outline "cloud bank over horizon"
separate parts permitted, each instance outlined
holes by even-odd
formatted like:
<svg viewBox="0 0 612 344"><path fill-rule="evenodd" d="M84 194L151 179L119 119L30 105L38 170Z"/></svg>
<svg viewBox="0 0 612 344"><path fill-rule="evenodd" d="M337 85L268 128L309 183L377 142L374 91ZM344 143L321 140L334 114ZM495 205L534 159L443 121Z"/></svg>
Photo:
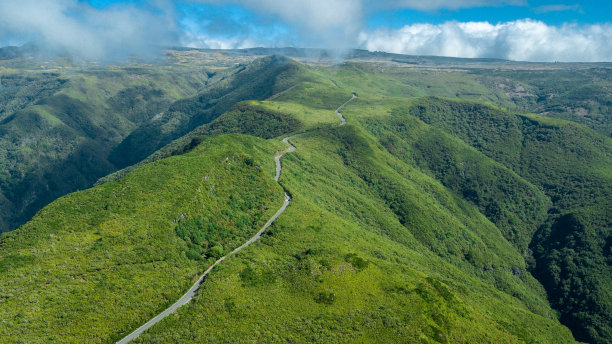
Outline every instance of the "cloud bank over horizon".
<svg viewBox="0 0 612 344"><path fill-rule="evenodd" d="M497 24L486 22L448 22L436 25L428 24L417 24L407 25L399 29L378 29L371 31L362 31L359 36L359 45L368 50L415 55L430 55L472 58L498 58L519 61L527 61L548 62L555 61L570 62L574 61L589 62L611 61L612 57L612 24L583 25L567 24L560 27L550 26L542 22L527 19Z"/></svg>
<svg viewBox="0 0 612 344"><path fill-rule="evenodd" d="M511 20L464 20L452 18L434 23L412 18L393 27L383 16L374 27L367 20L384 13L408 10L436 16L439 12L451 16L464 9L484 8L487 19L489 8L525 9L529 6L525 0L432 0L428 1L404 0L377 1L371 0L186 0L182 1L160 0L47 0L43 2L35 0L0 2L0 45L33 42L54 53L67 53L87 59L123 59L129 56L154 57L165 47L184 46L199 48L217 48L282 47L286 46L323 48L337 50L356 48L405 54L492 58L528 61L560 61L573 62L612 61L612 23L564 22L556 25L540 20L523 18ZM532 6L529 13L583 13L583 5L571 4Z"/></svg>

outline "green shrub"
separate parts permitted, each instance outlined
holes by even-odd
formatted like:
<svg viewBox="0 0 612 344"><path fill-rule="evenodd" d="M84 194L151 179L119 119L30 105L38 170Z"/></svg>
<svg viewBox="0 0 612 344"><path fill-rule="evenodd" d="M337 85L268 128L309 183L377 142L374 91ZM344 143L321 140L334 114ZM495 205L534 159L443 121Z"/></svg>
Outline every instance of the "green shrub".
<svg viewBox="0 0 612 344"><path fill-rule="evenodd" d="M332 305L336 300L336 296L334 293L330 292L319 292L314 298L315 302L324 304L328 305Z"/></svg>

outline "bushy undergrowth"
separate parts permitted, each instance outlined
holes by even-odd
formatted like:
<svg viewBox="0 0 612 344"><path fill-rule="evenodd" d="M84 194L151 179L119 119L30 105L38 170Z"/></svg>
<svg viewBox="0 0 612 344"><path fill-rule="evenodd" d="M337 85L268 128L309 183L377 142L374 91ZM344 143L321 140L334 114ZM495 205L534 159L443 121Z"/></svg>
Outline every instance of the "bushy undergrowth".
<svg viewBox="0 0 612 344"><path fill-rule="evenodd" d="M479 73L416 71L350 63L328 68L306 68L280 58L268 58L249 67L237 66L238 73L198 96L174 103L158 122L135 133L120 148L142 157L171 139L198 127L150 156L143 165L109 183L58 199L17 231L0 237L0 317L3 321L0 334L10 342L114 342L175 301L207 266L245 241L283 204L282 187L273 181L273 153L286 148L279 137L304 130L306 134L291 139L298 151L283 156L282 186L292 193L292 202L259 241L219 264L207 278L195 299L139 337L135 342L294 342L555 343L574 342L571 332L560 323L546 296L578 338L603 343L608 336L609 234L606 212L610 207L610 140L579 125L544 117L514 114L484 101L507 107L517 102ZM135 86L117 91L113 104L127 109L126 116L135 119L151 116L156 105L143 99L159 95L157 88ZM61 106L65 114L93 107L74 89L45 102L38 111ZM70 117L91 137L105 136L97 124L75 115ZM360 96L342 111L349 123L341 128L334 110L354 92ZM246 97L270 100L236 103Z"/></svg>
<svg viewBox="0 0 612 344"><path fill-rule="evenodd" d="M278 145L250 137L231 135L208 139L190 153L142 166L118 181L66 196L47 206L25 225L0 237L0 297L1 341L8 343L26 342L33 343L67 342L107 343L132 330L175 301L190 284L192 280L219 256L240 245L256 232L283 202L282 190L273 180L273 155Z"/></svg>
<svg viewBox="0 0 612 344"><path fill-rule="evenodd" d="M612 317L612 297L607 290L612 280L612 270L607 262L611 237L609 212L612 207L612 180L610 175L612 156L612 140L573 123L530 115L516 115L473 103L455 102L428 97L406 109L408 113L461 139L492 159L510 168L527 181L541 189L553 202L546 221L538 220L542 227L533 238L531 245L535 260L531 266L532 270L546 288L552 303L561 312L561 320L574 331L578 339L592 342L605 343L612 332L609 321ZM507 188L513 192L520 191L515 188Z"/></svg>
<svg viewBox="0 0 612 344"><path fill-rule="evenodd" d="M195 301L180 309L177 316L169 317L137 339L137 343L176 341L214 342L218 341L243 342L247 339L264 342L411 342L415 341L444 342L474 341L478 342L571 341L569 332L553 320L541 289L533 288L534 280L524 276L524 280L505 271L500 260L494 270L486 272L448 256L443 258L415 237L430 228L425 225L404 225L386 201L378 196L378 190L361 179L353 164L347 166L338 152L339 142L332 134L313 133L293 140L299 150L286 157L282 182L294 194L292 203L261 241L226 261L210 275ZM506 243L507 254L518 263L522 258ZM446 210L435 208L424 211L434 215L448 216ZM418 196L421 201L433 202L436 196L429 193ZM446 235L466 231L447 224ZM393 178L399 183L413 185L412 181L395 174ZM517 293L527 294L525 303L516 297ZM375 153L368 158L386 161ZM450 244L453 238L447 237L444 242ZM485 248L482 254L493 256Z"/></svg>
<svg viewBox="0 0 612 344"><path fill-rule="evenodd" d="M264 342L471 342L572 342L571 334L556 321L542 288L526 270L522 254L502 236L502 232L479 212L477 207L463 200L434 179L383 150L376 139L350 121L347 126L316 129L291 141L298 147L297 152L285 156L281 183L292 192L293 202L257 245L251 246L223 264L211 274L195 301L178 311L178 316L167 318L135 341L144 343L169 341L244 342L244 338ZM347 108L345 116L350 116L360 104L358 100ZM320 85L315 85L314 95L326 89ZM281 102L278 107L292 107Z"/></svg>

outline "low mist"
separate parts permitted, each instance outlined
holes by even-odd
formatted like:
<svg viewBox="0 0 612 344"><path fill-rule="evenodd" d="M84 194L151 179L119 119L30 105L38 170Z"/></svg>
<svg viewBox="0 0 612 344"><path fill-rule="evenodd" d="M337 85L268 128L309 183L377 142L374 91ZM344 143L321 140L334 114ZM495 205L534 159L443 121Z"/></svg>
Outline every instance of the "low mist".
<svg viewBox="0 0 612 344"><path fill-rule="evenodd" d="M612 24L564 24L556 26L532 19L523 19L498 23L449 21L442 23L406 23L403 27L369 26L368 19L379 11L402 9L421 11L451 10L476 6L529 5L523 0L434 0L427 2L408 0L375 1L371 0L195 0L111 1L110 5L95 7L86 1L72 0L22 0L0 2L0 45L20 45L30 42L42 52L70 56L75 60L122 61L131 56L149 60L156 58L165 48L181 46L197 48L232 49L259 47L299 47L328 49L328 55L340 60L347 51L355 48L406 54L478 58L483 57L530 61L612 61L612 49L608 43L612 38ZM577 10L572 6L548 6L533 11L557 11Z"/></svg>
<svg viewBox="0 0 612 344"><path fill-rule="evenodd" d="M122 60L130 56L149 58L155 57L160 50L177 42L178 36L171 6L163 6L162 1L155 7L138 7L131 5L115 5L100 10L88 4L74 0L21 0L0 2L0 38L5 38L9 44L22 43L32 43L43 53L70 55L76 58L103 60Z"/></svg>

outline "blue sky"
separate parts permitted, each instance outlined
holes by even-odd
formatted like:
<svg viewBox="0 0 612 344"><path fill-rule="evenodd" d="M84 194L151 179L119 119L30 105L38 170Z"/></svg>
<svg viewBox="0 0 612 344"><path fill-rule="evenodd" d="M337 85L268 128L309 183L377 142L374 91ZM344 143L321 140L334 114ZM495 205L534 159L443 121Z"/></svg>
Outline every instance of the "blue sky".
<svg viewBox="0 0 612 344"><path fill-rule="evenodd" d="M334 49L358 48L410 54L468 57L491 57L537 61L612 61L612 0L580 1L548 0L316 0L200 0L186 1L152 0L21 0L0 2L0 45L15 44L31 41L43 42L48 46L89 57L153 54L162 46L187 46L203 48L242 48L258 46L280 47L284 46L315 47Z"/></svg>
<svg viewBox="0 0 612 344"><path fill-rule="evenodd" d="M442 7L438 9L428 10L420 10L397 7L388 10L380 9L368 13L367 23L369 27L384 26L399 27L407 24L424 22L433 23L439 23L450 20L463 21L481 21L504 22L528 18L540 20L550 24L557 25L569 22L586 23L603 23L612 21L612 1L606 0L576 1L544 0L509 1L505 4L492 1L490 6L484 5L479 5L450 9ZM200 7L200 14L205 11L210 11L209 17L219 17L228 13L237 12L249 13L251 19L257 18L255 11L248 11L244 7L230 1L224 2L220 1L216 2L202 3L187 1L175 1L176 6L181 9L181 14L189 16L189 12ZM97 8L103 9L116 4L131 4L139 6L147 6L151 2L140 0L90 0L86 2Z"/></svg>
<svg viewBox="0 0 612 344"><path fill-rule="evenodd" d="M542 21L550 25L560 25L564 23L574 23L589 24L610 22L612 14L612 1L597 0L591 1L532 1L523 4L488 6L478 6L470 8L454 9L443 9L424 11L407 9L375 11L368 16L368 26L372 28L379 26L388 26L396 28L413 23L440 23L453 20L462 22L473 21L505 22L528 18Z"/></svg>

